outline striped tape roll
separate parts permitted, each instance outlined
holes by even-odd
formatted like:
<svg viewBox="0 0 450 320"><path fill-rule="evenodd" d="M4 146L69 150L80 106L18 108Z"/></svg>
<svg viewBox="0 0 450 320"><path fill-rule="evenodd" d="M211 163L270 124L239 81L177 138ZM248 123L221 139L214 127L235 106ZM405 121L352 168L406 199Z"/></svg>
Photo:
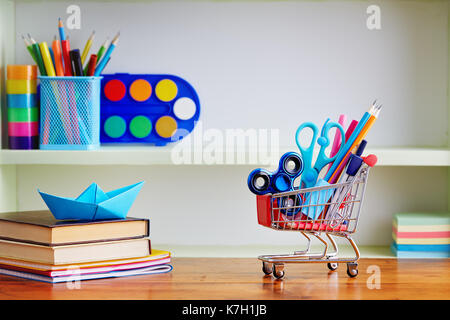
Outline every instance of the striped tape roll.
<svg viewBox="0 0 450 320"><path fill-rule="evenodd" d="M37 107L33 108L8 108L8 121L11 122L37 122L39 119L39 111Z"/></svg>
<svg viewBox="0 0 450 320"><path fill-rule="evenodd" d="M38 122L9 122L8 125L8 133L10 137L22 137L37 136L38 134Z"/></svg>
<svg viewBox="0 0 450 320"><path fill-rule="evenodd" d="M7 107L10 108L31 108L38 107L38 103L37 94L7 94Z"/></svg>
<svg viewBox="0 0 450 320"><path fill-rule="evenodd" d="M8 79L6 82L6 93L9 94L36 94L37 90L37 81L35 80L26 80Z"/></svg>
<svg viewBox="0 0 450 320"><path fill-rule="evenodd" d="M36 80L37 78L37 66L35 65L7 65L7 79L22 80Z"/></svg>

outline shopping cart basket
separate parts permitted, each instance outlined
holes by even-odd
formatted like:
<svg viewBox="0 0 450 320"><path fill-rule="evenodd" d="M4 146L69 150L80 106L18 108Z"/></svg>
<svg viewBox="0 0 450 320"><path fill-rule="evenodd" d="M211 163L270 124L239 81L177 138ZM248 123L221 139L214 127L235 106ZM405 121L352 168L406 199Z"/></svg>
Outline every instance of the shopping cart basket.
<svg viewBox="0 0 450 320"><path fill-rule="evenodd" d="M284 263L327 263L328 268L333 271L337 269L339 263L347 263L347 274L351 277L357 276L358 272L357 266L360 255L358 247L351 236L356 230L364 196L370 166L363 165L359 171L353 178L342 183L302 189L280 193L257 196L257 203L258 223L269 228L282 231L298 231L308 240L306 249L302 251L296 251L292 254L264 255L258 257L263 263L263 272L268 275L272 273L274 277L279 279L284 276ZM338 258L338 246L333 236L341 237L347 239L356 254L354 258ZM311 252L311 237L317 238L324 246L324 250L320 252ZM333 249L329 251L330 245L321 234L325 234Z"/></svg>

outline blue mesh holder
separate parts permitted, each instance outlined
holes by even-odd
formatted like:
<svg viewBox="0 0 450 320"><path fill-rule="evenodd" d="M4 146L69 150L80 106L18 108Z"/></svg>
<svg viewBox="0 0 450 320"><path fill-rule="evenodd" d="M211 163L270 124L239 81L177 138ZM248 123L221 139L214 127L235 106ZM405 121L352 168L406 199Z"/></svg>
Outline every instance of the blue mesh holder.
<svg viewBox="0 0 450 320"><path fill-rule="evenodd" d="M87 150L99 148L100 143L100 89L101 77L51 77L39 76L40 82L40 148L51 150Z"/></svg>

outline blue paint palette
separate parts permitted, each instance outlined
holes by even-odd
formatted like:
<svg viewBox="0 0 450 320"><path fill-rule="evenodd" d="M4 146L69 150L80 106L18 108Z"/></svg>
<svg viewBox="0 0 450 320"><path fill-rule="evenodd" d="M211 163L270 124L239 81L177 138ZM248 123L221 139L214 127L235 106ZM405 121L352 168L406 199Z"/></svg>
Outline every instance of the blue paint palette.
<svg viewBox="0 0 450 320"><path fill-rule="evenodd" d="M161 146L180 140L190 133L194 128L200 116L200 103L196 91L188 82L178 76L155 74L137 74L117 73L103 76L101 83L101 126L100 139L101 143L143 143Z"/></svg>

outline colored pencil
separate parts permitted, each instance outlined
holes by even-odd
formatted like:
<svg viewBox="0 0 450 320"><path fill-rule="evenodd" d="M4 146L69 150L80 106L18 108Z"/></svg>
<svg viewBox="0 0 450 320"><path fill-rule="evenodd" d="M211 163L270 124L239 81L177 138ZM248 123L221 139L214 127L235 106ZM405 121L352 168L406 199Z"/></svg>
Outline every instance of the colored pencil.
<svg viewBox="0 0 450 320"><path fill-rule="evenodd" d="M111 42L111 43L107 50L102 59L98 64L95 71L94 75L97 76L99 76L105 67L115 47L117 46L120 34L120 32L118 32L118 33Z"/></svg>
<svg viewBox="0 0 450 320"><path fill-rule="evenodd" d="M349 154L354 152L356 148L366 136L368 132L373 125L377 118L380 112L382 106L376 107L372 106L370 110L370 114L369 118L365 123L363 127L359 132L355 129L355 130L352 136L356 134L356 136L350 147L348 149L342 159L338 164L336 168L345 164L348 159ZM331 183L336 180L339 175L339 171L335 170L332 174L327 181ZM359 125L362 121L359 122L358 127Z"/></svg>
<svg viewBox="0 0 450 320"><path fill-rule="evenodd" d="M53 40L52 46L54 54L55 62L55 67L56 75L59 76L64 76L64 70L63 66L61 48L61 44L59 40L57 40L56 34L54 37L54 42Z"/></svg>
<svg viewBox="0 0 450 320"><path fill-rule="evenodd" d="M97 57L97 62L100 61L100 60L103 55L105 51L107 46L108 38L107 38L103 44L100 47L96 55ZM84 75L87 75L88 71L89 64L86 64L85 68L84 69Z"/></svg>
<svg viewBox="0 0 450 320"><path fill-rule="evenodd" d="M30 34L28 34L28 36L32 44L33 50L34 51L37 62L37 63L41 76L47 76L46 70L44 64L39 46L36 41L32 38Z"/></svg>
<svg viewBox="0 0 450 320"><path fill-rule="evenodd" d="M85 61L90 49L92 45L93 40L95 35L95 30L94 30L88 39L85 46L81 56L81 61L83 65Z"/></svg>
<svg viewBox="0 0 450 320"><path fill-rule="evenodd" d="M46 42L41 42L39 45L43 61L44 61L45 68L48 76L52 77L56 76L55 70L53 65L51 57L48 46Z"/></svg>
<svg viewBox="0 0 450 320"><path fill-rule="evenodd" d="M61 18L58 18L58 27L60 38L61 41L66 40L64 28Z"/></svg>
<svg viewBox="0 0 450 320"><path fill-rule="evenodd" d="M22 38L26 46L26 47L35 63L38 64L35 54L34 50L31 43L22 35L21 36Z"/></svg>

